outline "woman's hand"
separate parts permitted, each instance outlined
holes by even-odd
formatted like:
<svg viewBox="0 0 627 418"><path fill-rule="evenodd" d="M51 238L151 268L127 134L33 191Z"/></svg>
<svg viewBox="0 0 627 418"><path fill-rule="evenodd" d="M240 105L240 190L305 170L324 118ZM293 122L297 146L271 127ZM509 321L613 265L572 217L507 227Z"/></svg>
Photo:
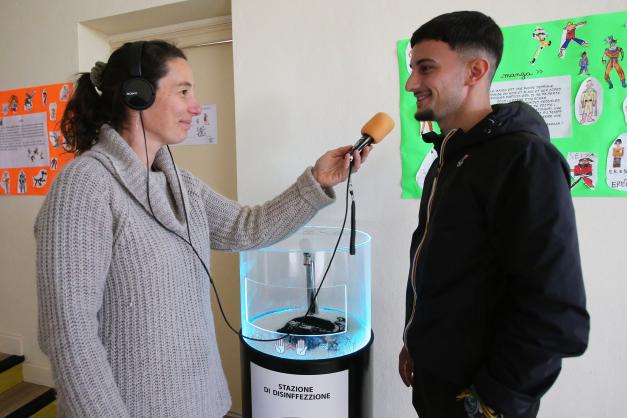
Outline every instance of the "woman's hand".
<svg viewBox="0 0 627 418"><path fill-rule="evenodd" d="M350 163L350 156L351 144L343 147L338 148L328 151L317 160L312 170L312 173L314 177L322 187L332 187L346 180L348 176L348 170ZM372 146L367 146L362 150L361 155L356 150L353 154L354 159L352 172L354 173L358 171L361 165L366 159L371 150Z"/></svg>

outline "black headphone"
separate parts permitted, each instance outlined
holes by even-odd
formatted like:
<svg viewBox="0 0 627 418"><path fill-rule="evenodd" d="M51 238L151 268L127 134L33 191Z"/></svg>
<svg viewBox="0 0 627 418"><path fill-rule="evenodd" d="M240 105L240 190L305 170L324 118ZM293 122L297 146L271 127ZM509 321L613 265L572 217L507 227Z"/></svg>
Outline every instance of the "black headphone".
<svg viewBox="0 0 627 418"><path fill-rule="evenodd" d="M144 41L138 41L131 44L128 49L128 57L130 78L125 81L122 86L122 98L125 104L131 109L141 111L150 107L155 102L155 89L152 83L146 79L142 77L141 70L141 60Z"/></svg>

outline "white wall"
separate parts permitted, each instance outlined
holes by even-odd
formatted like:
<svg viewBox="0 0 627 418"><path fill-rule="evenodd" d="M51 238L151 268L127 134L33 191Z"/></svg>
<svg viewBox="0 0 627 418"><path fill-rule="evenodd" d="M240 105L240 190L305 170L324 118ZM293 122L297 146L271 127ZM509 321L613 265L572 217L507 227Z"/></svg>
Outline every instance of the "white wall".
<svg viewBox="0 0 627 418"><path fill-rule="evenodd" d="M16 1L2 1L2 11L0 15L0 65L0 90L34 86L73 80L76 72L89 70L97 53L106 53L98 36L79 26L78 22L176 2L171 0L136 0L131 3L125 0L110 0L106 2L95 0L70 0L56 1L26 0ZM35 277L35 242L33 234L34 220L44 198L31 196L0 197L0 350L18 346L28 359L24 369L26 379L33 382L52 385L47 359L39 349L37 342L37 311ZM89 57L79 57L79 31L83 34L81 47ZM12 336L20 338L22 344L14 344Z"/></svg>
<svg viewBox="0 0 627 418"><path fill-rule="evenodd" d="M574 0L507 2L477 1L471 4L458 0L443 2L372 0L317 1L305 0L265 0L261 2L234 0L232 7L233 18L238 180L239 201L254 203L270 198L285 187L324 150L356 141L362 124L376 111L387 111L398 120L398 82L395 41L409 37L420 24L441 13L471 8L483 11L504 26L623 10L625 0L589 1ZM627 233L627 199L596 199L575 200L592 327L590 346L584 357L565 361L563 374L545 399L540 417L611 417L624 415L624 401L619 401L619 390L627 385L627 336L621 323L627 316L627 305L623 301L627 286L623 238ZM373 235L372 277L375 387L374 417L413 417L409 392L397 376L397 357L401 344L410 235L417 223L418 201L400 200L400 131L398 127L375 151L354 182L358 205L358 227ZM339 203L322 211L313 223L339 225L343 205Z"/></svg>

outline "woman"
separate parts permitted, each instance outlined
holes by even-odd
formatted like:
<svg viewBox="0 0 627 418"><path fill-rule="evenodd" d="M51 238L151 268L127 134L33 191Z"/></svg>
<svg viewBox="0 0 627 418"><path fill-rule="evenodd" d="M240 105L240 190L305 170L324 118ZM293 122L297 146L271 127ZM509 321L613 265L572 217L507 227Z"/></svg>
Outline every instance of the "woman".
<svg viewBox="0 0 627 418"><path fill-rule="evenodd" d="M350 145L327 152L286 191L262 205L248 208L217 194L188 171L176 169L164 146L181 142L200 108L194 96L192 71L181 50L163 41L142 42L137 60L141 60L141 75L156 88L155 103L142 112L127 107L122 96L123 84L132 74L132 55L138 44L125 44L112 54L107 64L97 64L91 74L82 74L61 123L67 146L79 156L58 175L36 220L40 337L40 345L52 363L58 394L60 415L82 417L223 417L231 404L218 352L210 303L210 282L188 239L207 266L211 249L236 251L269 245L289 235L335 198L331 187L347 178ZM354 156L356 170L368 152Z"/></svg>

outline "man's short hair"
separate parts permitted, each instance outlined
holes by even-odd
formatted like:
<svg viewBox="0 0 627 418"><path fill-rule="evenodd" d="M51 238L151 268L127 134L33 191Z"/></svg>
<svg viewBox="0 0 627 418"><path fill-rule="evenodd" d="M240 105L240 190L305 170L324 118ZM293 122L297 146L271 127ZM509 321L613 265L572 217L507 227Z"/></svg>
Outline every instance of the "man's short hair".
<svg viewBox="0 0 627 418"><path fill-rule="evenodd" d="M503 35L499 27L492 18L476 11L460 11L439 15L421 26L413 33L410 43L412 48L421 41L430 40L442 41L448 44L450 48L459 52L476 49L484 51L492 57L494 62L491 76L492 78L502 58L503 46Z"/></svg>

